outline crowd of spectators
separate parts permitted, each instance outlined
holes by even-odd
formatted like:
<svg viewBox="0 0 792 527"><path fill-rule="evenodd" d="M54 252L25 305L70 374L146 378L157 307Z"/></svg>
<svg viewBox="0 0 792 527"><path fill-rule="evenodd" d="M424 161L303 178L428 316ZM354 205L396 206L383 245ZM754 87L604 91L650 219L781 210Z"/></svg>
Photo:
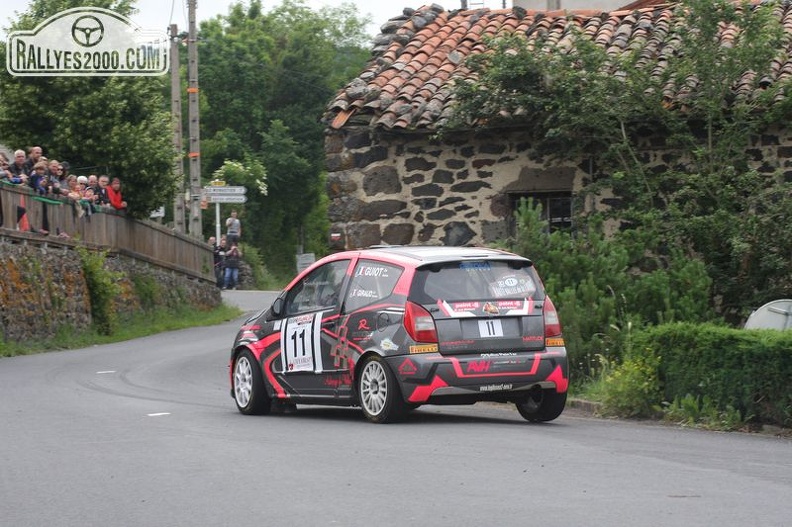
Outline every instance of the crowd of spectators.
<svg viewBox="0 0 792 527"><path fill-rule="evenodd" d="M9 160L5 153L0 152L0 183L30 187L37 194L43 197L70 200L74 202L81 214L97 212L104 209L113 210L121 214L126 214L127 202L122 198L121 181L118 177L111 178L107 175L82 175L70 174L70 163L44 157L41 146L33 146L26 155L25 150L16 150L13 154L13 160Z"/></svg>

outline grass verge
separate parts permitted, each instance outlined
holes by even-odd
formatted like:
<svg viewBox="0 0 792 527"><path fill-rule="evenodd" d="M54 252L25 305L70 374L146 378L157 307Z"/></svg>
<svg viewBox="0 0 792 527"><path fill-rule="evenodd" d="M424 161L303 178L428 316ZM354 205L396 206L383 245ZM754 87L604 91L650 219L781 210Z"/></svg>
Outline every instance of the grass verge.
<svg viewBox="0 0 792 527"><path fill-rule="evenodd" d="M52 351L74 349L129 340L164 332L200 326L209 326L227 322L240 316L244 313L238 308L224 304L209 311L202 311L186 307L175 310L166 310L162 309L142 312L120 322L117 329L110 335L103 335L95 328L85 331L78 331L71 327L61 327L53 338L23 342L0 342L0 357L7 357Z"/></svg>

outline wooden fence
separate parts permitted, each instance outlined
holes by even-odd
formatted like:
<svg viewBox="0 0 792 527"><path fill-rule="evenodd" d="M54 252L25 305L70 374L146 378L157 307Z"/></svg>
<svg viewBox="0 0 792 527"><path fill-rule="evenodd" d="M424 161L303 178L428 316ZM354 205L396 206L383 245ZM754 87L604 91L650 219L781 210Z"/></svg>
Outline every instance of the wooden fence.
<svg viewBox="0 0 792 527"><path fill-rule="evenodd" d="M214 282L212 248L202 240L178 233L156 222L134 220L107 209L89 214L81 204L67 198L39 197L27 187L1 183L0 188L0 235L27 241L39 241L51 244L73 245L75 240L92 247L105 249L141 260L197 278Z"/></svg>

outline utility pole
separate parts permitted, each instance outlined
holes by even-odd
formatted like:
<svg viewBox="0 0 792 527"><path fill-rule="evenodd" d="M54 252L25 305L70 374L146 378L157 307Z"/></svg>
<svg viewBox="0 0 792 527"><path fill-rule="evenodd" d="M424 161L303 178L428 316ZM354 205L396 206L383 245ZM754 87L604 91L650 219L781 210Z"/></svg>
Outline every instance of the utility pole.
<svg viewBox="0 0 792 527"><path fill-rule="evenodd" d="M188 18L189 22L188 41L188 108L189 130L189 155L190 197L190 215L189 234L195 238L202 238L202 214L200 206L201 194L200 159L198 76L198 63L196 17L196 0L188 0Z"/></svg>
<svg viewBox="0 0 792 527"><path fill-rule="evenodd" d="M176 194L173 202L174 228L176 232L185 233L185 188L183 158L182 131L181 96L179 46L177 24L170 24L170 35L171 45L170 49L171 69L171 95L172 99L171 114L173 133L173 143L175 156L173 169L177 182Z"/></svg>

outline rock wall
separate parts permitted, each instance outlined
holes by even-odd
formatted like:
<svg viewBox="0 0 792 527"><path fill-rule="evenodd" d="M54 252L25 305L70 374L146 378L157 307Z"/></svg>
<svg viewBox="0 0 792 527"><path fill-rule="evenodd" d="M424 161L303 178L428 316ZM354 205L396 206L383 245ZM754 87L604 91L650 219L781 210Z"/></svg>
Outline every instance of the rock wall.
<svg viewBox="0 0 792 527"><path fill-rule="evenodd" d="M3 268L0 272L0 335L4 341L22 342L54 337L60 328L67 327L82 330L90 328L92 322L90 296L81 261L76 249L78 242L67 240L57 242L37 240L21 234L7 235L0 234L0 262ZM209 309L221 305L220 293L214 283L196 279L131 258L110 253L105 260L105 268L118 273L121 292L114 304L115 311L122 317L150 307L174 307L180 305L189 305L202 309Z"/></svg>
<svg viewBox="0 0 792 527"><path fill-rule="evenodd" d="M391 135L373 138L367 128L357 130L345 129L327 136L326 145L332 245L334 249L355 248L378 244L424 244L461 245L492 242L508 236L506 220L510 214L509 193L577 191L590 176L583 166L546 166L546 160L535 156L529 143L521 139L520 134L480 134L461 139L436 140L422 135Z"/></svg>
<svg viewBox="0 0 792 527"><path fill-rule="evenodd" d="M510 194L542 192L578 192L597 177L596 169L586 160L557 166L537 154L519 131L465 135L455 134L440 140L423 134L377 134L365 126L350 126L338 131L328 132L325 143L332 248L336 250L356 248L379 244L436 244L449 245L484 244L508 237L507 222L511 213ZM747 147L746 154L760 172L792 180L792 137L787 130L770 130ZM666 170L671 158L657 145L656 138L647 138L642 148L642 161L653 170ZM621 206L618 200L608 194L588 198L583 212Z"/></svg>

